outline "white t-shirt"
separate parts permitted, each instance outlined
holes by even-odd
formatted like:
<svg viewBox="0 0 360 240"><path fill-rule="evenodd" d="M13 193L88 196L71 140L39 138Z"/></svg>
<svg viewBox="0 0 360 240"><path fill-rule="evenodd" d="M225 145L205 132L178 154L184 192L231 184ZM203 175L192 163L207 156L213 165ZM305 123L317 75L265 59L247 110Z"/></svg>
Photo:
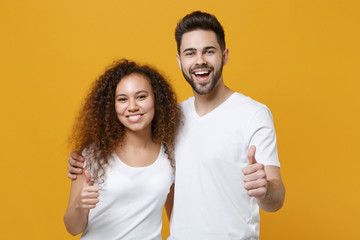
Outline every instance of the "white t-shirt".
<svg viewBox="0 0 360 240"><path fill-rule="evenodd" d="M257 161L266 165L272 165L279 166L275 131L271 114L266 106L238 93L233 93L226 101L205 116L199 117L195 110L193 97L181 103L184 124L178 134L175 149L176 170L175 183L175 199L170 226L171 236L167 239L176 240L200 240L259 239L259 209L256 199L248 196L244 187L242 169L248 165L247 152L250 145L255 145L257 148L255 157Z"/></svg>
<svg viewBox="0 0 360 240"><path fill-rule="evenodd" d="M99 198L99 202L95 208L90 210L87 227L82 235L81 239L85 240L92 239L96 240L103 239L108 239L137 240L141 239L152 240L161 240L162 216L162 210L169 192L170 187L174 181L173 170L162 146L157 160L152 164L145 167L131 167L122 162L115 153L110 160L111 165L107 169L104 183L100 185Z"/></svg>

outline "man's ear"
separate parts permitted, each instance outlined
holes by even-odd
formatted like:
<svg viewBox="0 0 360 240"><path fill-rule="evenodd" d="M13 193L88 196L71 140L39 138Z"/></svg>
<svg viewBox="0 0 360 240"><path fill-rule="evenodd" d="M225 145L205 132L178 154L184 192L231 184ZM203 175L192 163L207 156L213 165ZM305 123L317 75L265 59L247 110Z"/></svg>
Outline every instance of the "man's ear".
<svg viewBox="0 0 360 240"><path fill-rule="evenodd" d="M182 71L182 68L180 56L179 54L176 54L177 59L178 63L178 65L181 71Z"/></svg>
<svg viewBox="0 0 360 240"><path fill-rule="evenodd" d="M225 49L223 55L223 65L226 65L228 61L229 55L229 49Z"/></svg>

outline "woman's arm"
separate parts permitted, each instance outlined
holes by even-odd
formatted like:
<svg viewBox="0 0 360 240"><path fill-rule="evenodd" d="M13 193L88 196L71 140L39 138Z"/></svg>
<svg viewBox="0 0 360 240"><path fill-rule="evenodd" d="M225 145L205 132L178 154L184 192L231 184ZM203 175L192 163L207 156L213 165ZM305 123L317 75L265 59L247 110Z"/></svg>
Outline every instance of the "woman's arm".
<svg viewBox="0 0 360 240"><path fill-rule="evenodd" d="M87 169L82 175L78 175L77 179L72 181L71 185L70 196L68 206L64 216L64 222L67 230L71 235L76 235L84 231L87 225L88 219L89 210L96 207L96 203L99 201L98 198L99 195L97 186L91 186L90 182L92 177Z"/></svg>

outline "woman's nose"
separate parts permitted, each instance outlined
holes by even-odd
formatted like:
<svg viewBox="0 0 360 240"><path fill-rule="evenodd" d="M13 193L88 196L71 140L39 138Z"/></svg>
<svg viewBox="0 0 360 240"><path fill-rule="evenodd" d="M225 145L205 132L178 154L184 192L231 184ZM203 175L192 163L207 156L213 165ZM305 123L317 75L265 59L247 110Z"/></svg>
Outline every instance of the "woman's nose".
<svg viewBox="0 0 360 240"><path fill-rule="evenodd" d="M139 108L137 104L136 100L130 100L129 102L128 111L132 111L133 112L138 110Z"/></svg>

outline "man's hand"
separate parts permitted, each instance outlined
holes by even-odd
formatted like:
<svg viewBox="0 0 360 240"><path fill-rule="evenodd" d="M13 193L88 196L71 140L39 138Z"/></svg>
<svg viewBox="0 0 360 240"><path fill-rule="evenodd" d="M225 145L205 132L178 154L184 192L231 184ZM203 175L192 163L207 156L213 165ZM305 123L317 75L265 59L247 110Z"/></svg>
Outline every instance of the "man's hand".
<svg viewBox="0 0 360 240"><path fill-rule="evenodd" d="M82 174L84 162L85 160L83 156L81 156L79 152L73 151L75 152L71 152L70 157L68 160L69 164L68 165L68 172L69 170L68 177L71 179L75 180L77 177L77 175Z"/></svg>
<svg viewBox="0 0 360 240"><path fill-rule="evenodd" d="M248 155L249 165L244 168L243 170L244 176L243 178L244 182L244 186L249 196L254 197L260 200L265 198L268 190L268 186L265 169L263 164L259 163L257 163L255 157L256 147L251 145L248 151Z"/></svg>
<svg viewBox="0 0 360 240"><path fill-rule="evenodd" d="M256 198L259 205L262 210L269 212L274 212L280 209L284 203L285 191L284 185L283 185L280 173L280 168L276 166L265 166L262 164L257 162L255 158L255 154L256 150L255 146L250 146L248 151L248 155L249 165L243 169L244 177L244 186L247 191L248 195Z"/></svg>

